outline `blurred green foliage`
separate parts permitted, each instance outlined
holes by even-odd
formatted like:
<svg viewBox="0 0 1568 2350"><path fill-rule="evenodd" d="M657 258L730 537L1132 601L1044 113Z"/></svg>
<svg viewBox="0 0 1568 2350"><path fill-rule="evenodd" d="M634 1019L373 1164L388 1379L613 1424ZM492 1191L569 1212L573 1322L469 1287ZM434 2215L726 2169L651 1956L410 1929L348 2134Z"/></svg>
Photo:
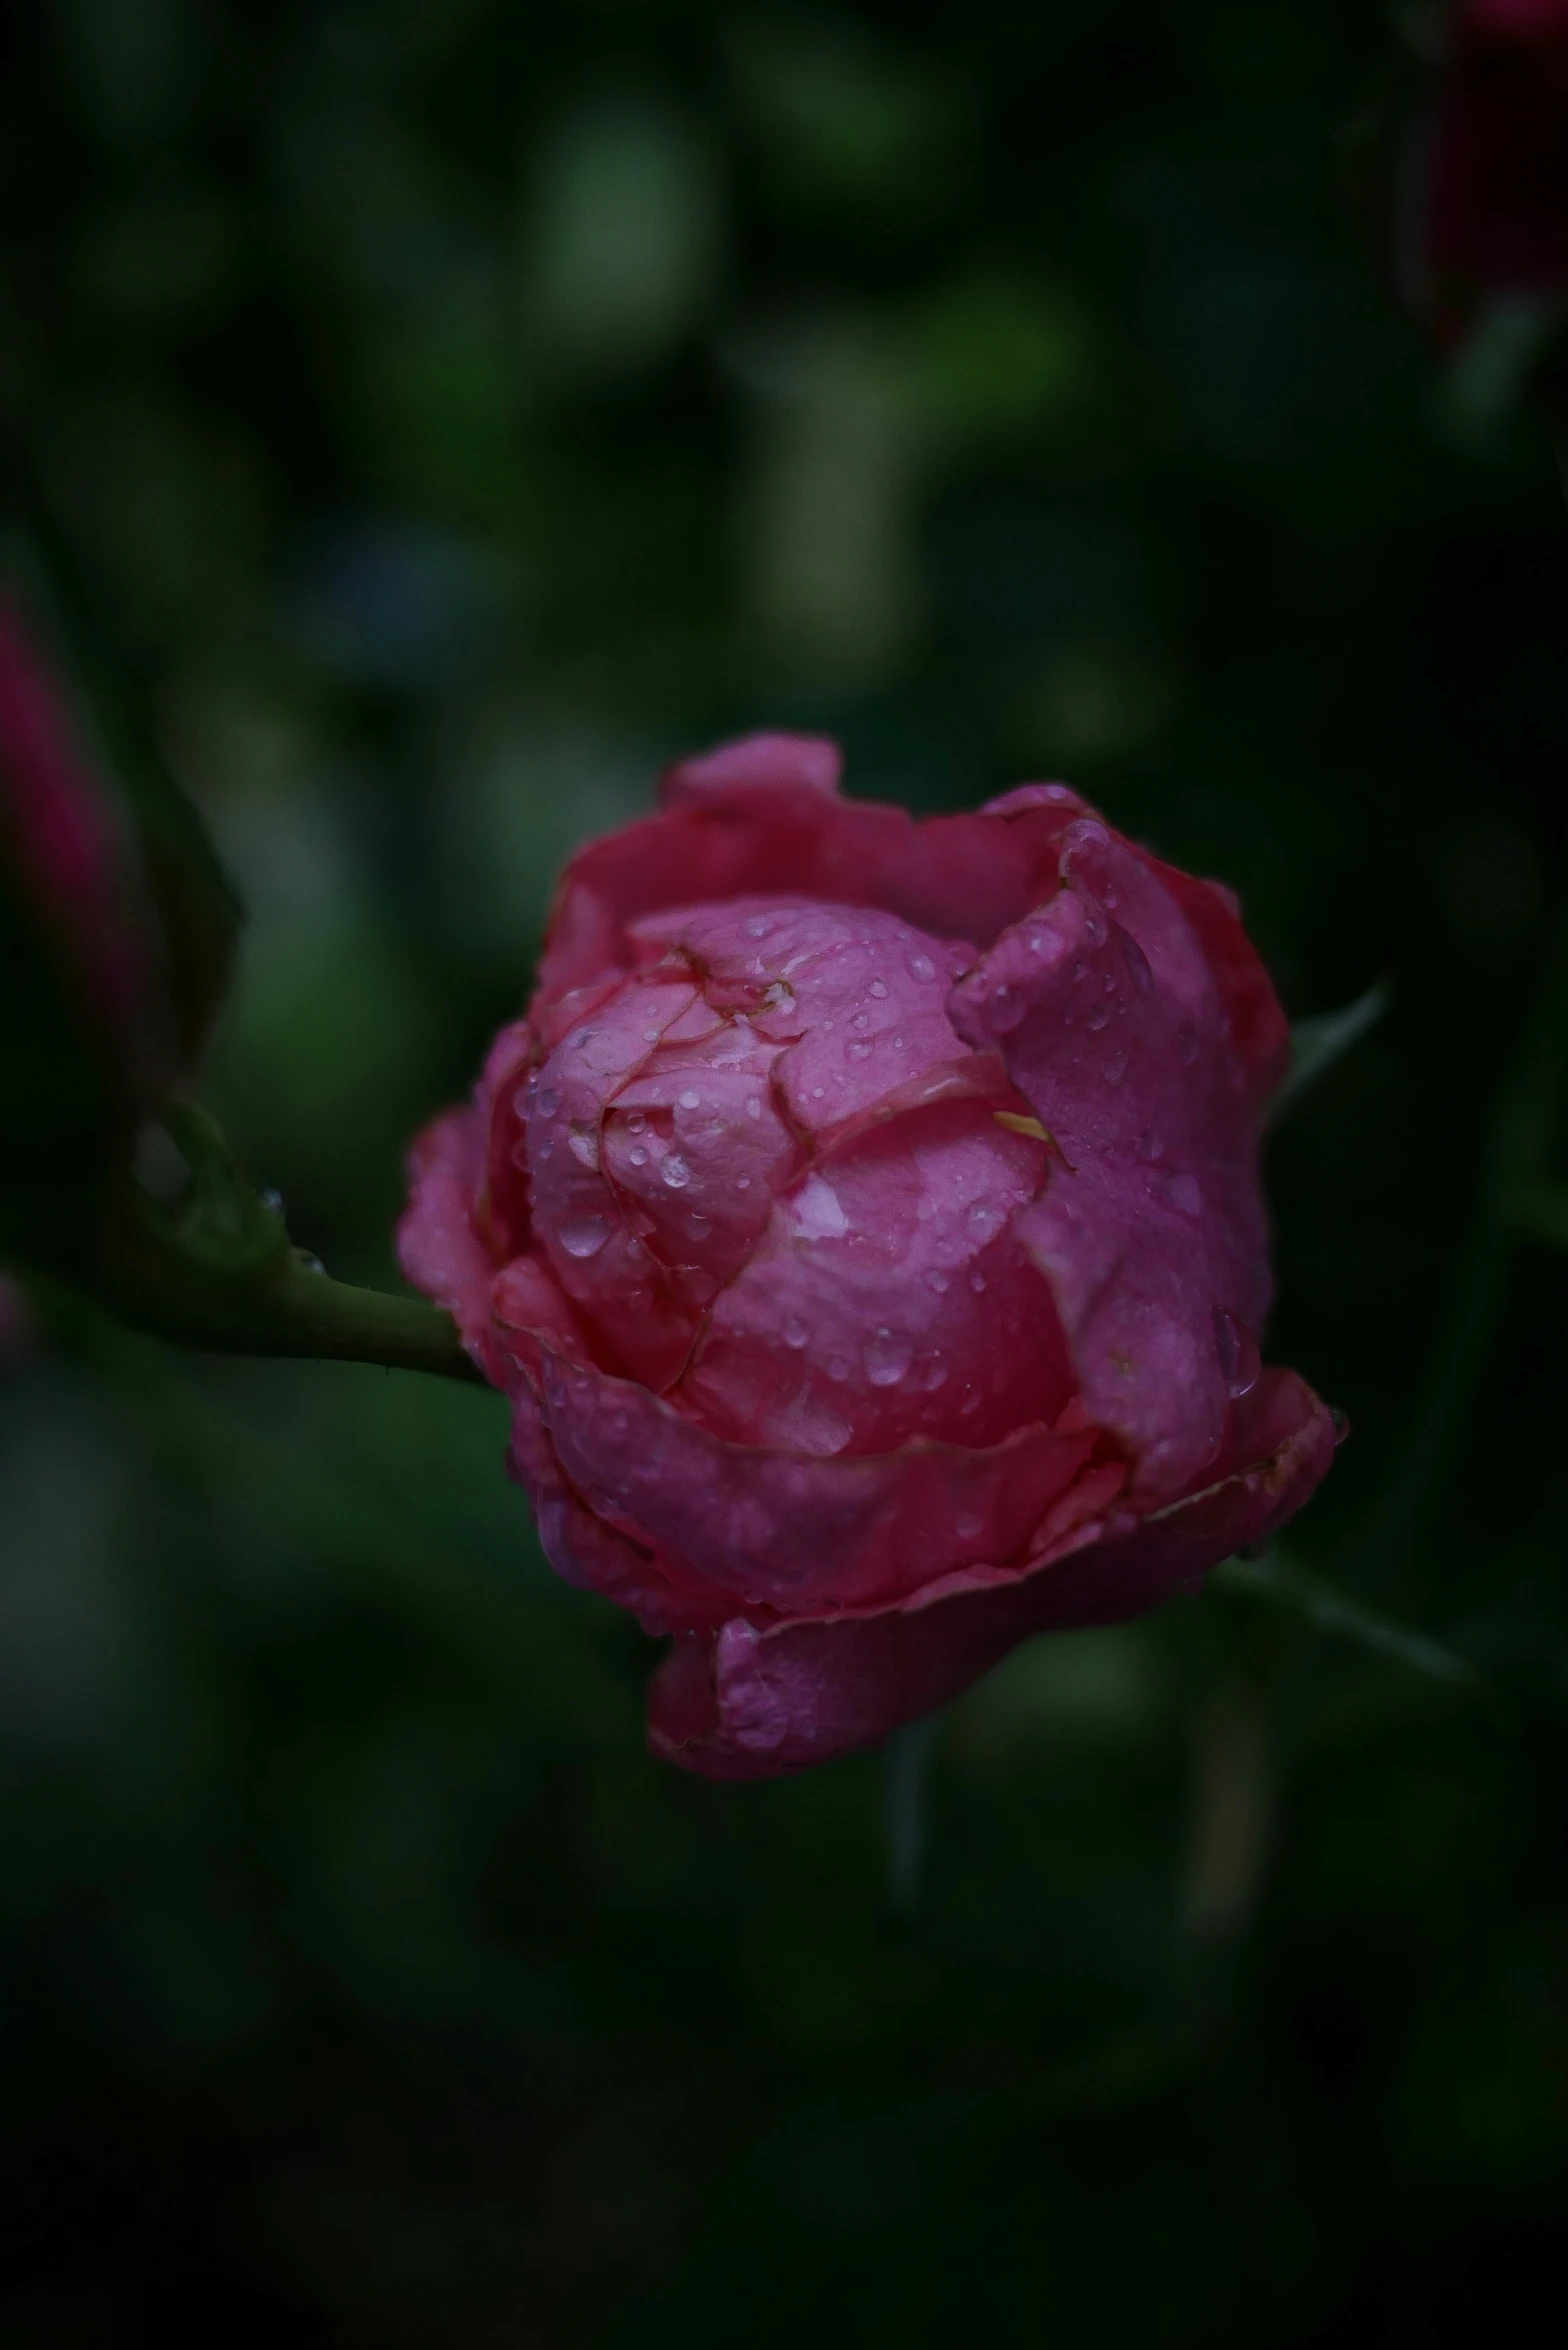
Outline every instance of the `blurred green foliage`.
<svg viewBox="0 0 1568 2350"><path fill-rule="evenodd" d="M654 0L58 0L0 34L0 406L171 767L209 819L251 912L210 1090L245 1158L336 1273L387 1280L404 1142L524 993L552 873L571 842L638 811L665 755L764 722L840 733L854 789L938 808L1055 771L1173 857L1239 886L1293 1013L1327 1012L1386 977L1393 1008L1272 1145L1282 1295L1272 1345L1352 1415L1356 1437L1298 1535L1303 1559L1389 1596L1356 1538L1407 1448L1563 866L1568 541L1545 446L1522 419L1468 444L1344 197L1346 143L1388 73L1389 27L1351 0L815 9ZM0 2038L9 2239L0 2304L17 2350L129 2344L719 2345L1388 2343L1498 2327L1506 2291L1560 2308L1568 1905L1563 1869L1562 1255L1502 1262L1395 1591L1403 1612L1526 1693L1514 1725L1230 1593L1020 1653L951 1712L931 1751L923 1904L912 1928L889 1922L877 1759L754 1790L699 1786L641 1756L642 1638L540 1565L491 1397L370 1370L192 1363L107 1334L0 1384Z"/></svg>

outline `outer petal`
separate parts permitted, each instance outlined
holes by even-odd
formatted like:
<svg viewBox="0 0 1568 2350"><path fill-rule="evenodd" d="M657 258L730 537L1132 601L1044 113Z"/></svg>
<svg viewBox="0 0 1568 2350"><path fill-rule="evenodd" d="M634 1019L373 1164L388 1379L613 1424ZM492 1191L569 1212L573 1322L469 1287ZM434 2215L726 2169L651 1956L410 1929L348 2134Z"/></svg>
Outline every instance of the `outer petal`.
<svg viewBox="0 0 1568 2350"><path fill-rule="evenodd" d="M400 1266L411 1284L453 1314L470 1353L483 1364L482 1337L488 1325L495 1264L476 1229L473 1211L483 1160L483 1130L479 1112L470 1106L449 1111L428 1125L415 1140L409 1156L410 1200L397 1229L397 1249Z"/></svg>
<svg viewBox="0 0 1568 2350"><path fill-rule="evenodd" d="M1238 1421L1234 1459L1220 1479L1134 1525L1083 1523L1059 1535L1051 1552L1020 1575L922 1596L881 1611L758 1625L737 1617L712 1638L679 1641L650 1689L649 1738L654 1752L714 1779L749 1779L801 1769L878 1741L893 1729L943 1704L1033 1633L1122 1620L1195 1583L1212 1565L1282 1524L1310 1495L1333 1457L1334 1437L1328 1413L1293 1373L1271 1372Z"/></svg>
<svg viewBox="0 0 1568 2350"><path fill-rule="evenodd" d="M1197 934L1168 890L1137 854L1091 819L1070 827L1062 848L1063 889L1043 911L1006 935L949 999L955 1026L974 1043L998 1043L1011 1076L1066 1155L1036 1202L1019 1213L1015 1230L1052 1286L1088 1413L1134 1454L1138 1497L1150 1505L1188 1490L1222 1453L1233 1399L1257 1381L1256 1331L1269 1300L1266 1235L1258 1183L1254 1070L1231 1042L1231 1019Z"/></svg>
<svg viewBox="0 0 1568 2350"><path fill-rule="evenodd" d="M918 1442L890 1455L818 1458L723 1441L635 1382L612 1377L570 1354L553 1331L516 1326L529 1317L507 1310L495 1333L500 1379L530 1413L537 1405L563 1479L596 1515L651 1556L667 1579L711 1619L743 1610L769 1616L885 1604L973 1567L991 1571L1038 1549L1040 1532L1086 1465L1105 1455L1104 1440L1070 1411L1059 1430L1029 1426L987 1449Z"/></svg>
<svg viewBox="0 0 1568 2350"><path fill-rule="evenodd" d="M580 987L635 961L628 926L657 911L750 896L787 896L882 908L934 936L985 943L1038 902L1055 870L1057 844L1065 827L1084 812L1082 801L1064 786L1027 786L979 813L918 821L898 807L837 799L804 769L820 747L808 742L792 765L777 746L800 738L769 737L766 759L750 744L732 745L675 771L686 779L665 811L589 844L569 863L556 895L540 975L541 998Z"/></svg>

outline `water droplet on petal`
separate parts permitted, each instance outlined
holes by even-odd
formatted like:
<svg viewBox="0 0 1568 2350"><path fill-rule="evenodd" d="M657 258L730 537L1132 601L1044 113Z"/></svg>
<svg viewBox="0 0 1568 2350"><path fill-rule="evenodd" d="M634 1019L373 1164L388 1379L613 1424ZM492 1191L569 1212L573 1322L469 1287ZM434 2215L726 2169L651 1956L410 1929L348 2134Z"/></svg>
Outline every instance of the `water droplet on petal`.
<svg viewBox="0 0 1568 2350"><path fill-rule="evenodd" d="M1213 1316L1213 1326L1220 1365L1230 1396L1237 1398L1246 1395L1256 1386L1261 1373L1261 1364L1258 1347L1250 1332L1227 1309L1216 1309Z"/></svg>
<svg viewBox="0 0 1568 2350"><path fill-rule="evenodd" d="M646 1164L649 1157L649 1153L646 1147L640 1144L636 1144L631 1147L628 1153L629 1162L634 1166L640 1167Z"/></svg>
<svg viewBox="0 0 1568 2350"><path fill-rule="evenodd" d="M990 1238L1004 1220L1002 1211L983 1201L977 1201L969 1208L967 1220L970 1231L982 1242Z"/></svg>
<svg viewBox="0 0 1568 2350"><path fill-rule="evenodd" d="M871 1042L860 1040L852 1040L849 1046L849 1055L858 1061L862 1061L870 1057L874 1049Z"/></svg>
<svg viewBox="0 0 1568 2350"><path fill-rule="evenodd" d="M687 1110L696 1109L699 1105L700 1097L694 1089L686 1088L681 1091L677 1098L678 1106Z"/></svg>
<svg viewBox="0 0 1568 2350"><path fill-rule="evenodd" d="M744 1192L751 1187L753 1178L748 1174L742 1174L735 1178L733 1188L738 1192Z"/></svg>
<svg viewBox="0 0 1568 2350"><path fill-rule="evenodd" d="M767 917L756 915L747 919L744 926L746 935L754 939L760 939L767 936L772 926Z"/></svg>
<svg viewBox="0 0 1568 2350"><path fill-rule="evenodd" d="M1029 934L1027 942L1029 951L1036 956L1042 956L1046 953L1049 942L1045 933L1038 931Z"/></svg>
<svg viewBox="0 0 1568 2350"><path fill-rule="evenodd" d="M702 1213L692 1213L687 1220L687 1229L693 1239L700 1241L708 1237L712 1230L712 1219Z"/></svg>
<svg viewBox="0 0 1568 2350"><path fill-rule="evenodd" d="M1114 1086L1120 1084L1126 1074L1129 1059L1125 1052L1119 1052L1106 1062L1104 1069L1104 1075L1108 1083Z"/></svg>
<svg viewBox="0 0 1568 2350"><path fill-rule="evenodd" d="M1166 1201L1182 1213L1196 1217L1202 1210L1202 1195L1196 1178L1186 1169L1173 1169L1165 1172L1160 1180L1160 1189Z"/></svg>
<svg viewBox="0 0 1568 2350"><path fill-rule="evenodd" d="M949 1373L945 1360L938 1354L930 1357L922 1368L921 1383L926 1392L934 1393L946 1383Z"/></svg>
<svg viewBox="0 0 1568 2350"><path fill-rule="evenodd" d="M868 1378L876 1387L890 1387L899 1383L909 1371L913 1355L912 1344L907 1335L888 1326L879 1326L865 1343L863 1357Z"/></svg>
<svg viewBox="0 0 1568 2350"><path fill-rule="evenodd" d="M969 1285L972 1291L977 1295L984 1293L986 1286L986 1277L977 1267L969 1274Z"/></svg>
<svg viewBox="0 0 1568 2350"><path fill-rule="evenodd" d="M811 1099L816 1100L822 1100L825 1096L825 1088L821 1086L816 1086L811 1089Z"/></svg>
<svg viewBox="0 0 1568 2350"><path fill-rule="evenodd" d="M684 1188L690 1179L689 1165L680 1154L671 1152L665 1159L660 1170L662 1181L672 1189Z"/></svg>
<svg viewBox="0 0 1568 2350"><path fill-rule="evenodd" d="M630 1112L627 1118L627 1130L634 1135L640 1135L647 1131L648 1119L641 1110Z"/></svg>
<svg viewBox="0 0 1568 2350"><path fill-rule="evenodd" d="M574 1158L585 1167L594 1168L598 1166L598 1150L596 1137L593 1133L579 1130L573 1132L569 1139L569 1147Z"/></svg>
<svg viewBox="0 0 1568 2350"><path fill-rule="evenodd" d="M651 1044L657 1043L660 1039L661 1031L655 1027L647 1027L642 1032L644 1041Z"/></svg>
<svg viewBox="0 0 1568 2350"><path fill-rule="evenodd" d="M936 966L930 957L924 954L915 954L907 957L907 967L912 977L921 982L928 982L936 978Z"/></svg>
<svg viewBox="0 0 1568 2350"><path fill-rule="evenodd" d="M1123 956L1132 979L1139 992L1147 995L1153 984L1152 968L1146 955L1136 939L1124 929L1120 941Z"/></svg>
<svg viewBox="0 0 1568 2350"><path fill-rule="evenodd" d="M950 1278L947 1272L939 1268L934 1268L926 1274L927 1285L938 1295L945 1294L950 1287Z"/></svg>
<svg viewBox="0 0 1568 2350"><path fill-rule="evenodd" d="M842 1383L850 1377L851 1365L848 1359L842 1355L836 1354L829 1358L827 1369L830 1379Z"/></svg>
<svg viewBox="0 0 1568 2350"><path fill-rule="evenodd" d="M753 1096L748 1098L745 1104L745 1112L748 1117L754 1119L759 1119L761 1115L761 1103L758 1097Z"/></svg>
<svg viewBox="0 0 1568 2350"><path fill-rule="evenodd" d="M590 1215L568 1220L561 1228L559 1234L560 1245L569 1256L579 1260L591 1258L603 1248L609 1236L609 1226L604 1216Z"/></svg>
<svg viewBox="0 0 1568 2350"><path fill-rule="evenodd" d="M1086 1017L1086 1025L1091 1032L1099 1032L1107 1026L1110 1016L1109 1008L1102 1003L1097 1002L1090 1007Z"/></svg>
<svg viewBox="0 0 1568 2350"><path fill-rule="evenodd" d="M561 1096L557 1088L545 1087L538 1094L536 1107L540 1115L545 1118L553 1117L559 1109Z"/></svg>
<svg viewBox="0 0 1568 2350"><path fill-rule="evenodd" d="M873 998L885 999L889 993L886 983L880 978L873 978L868 984L868 992Z"/></svg>
<svg viewBox="0 0 1568 2350"><path fill-rule="evenodd" d="M786 1317L782 1327L782 1333L786 1345L793 1350L800 1351L808 1345L810 1338L810 1328L799 1315L793 1313Z"/></svg>

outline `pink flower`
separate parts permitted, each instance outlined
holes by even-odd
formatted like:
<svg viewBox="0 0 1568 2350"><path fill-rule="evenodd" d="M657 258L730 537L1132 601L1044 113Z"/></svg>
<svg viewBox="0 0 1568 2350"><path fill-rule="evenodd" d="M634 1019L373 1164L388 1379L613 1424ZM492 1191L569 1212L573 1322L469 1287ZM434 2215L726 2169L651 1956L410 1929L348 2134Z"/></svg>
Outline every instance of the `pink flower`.
<svg viewBox="0 0 1568 2350"><path fill-rule="evenodd" d="M1550 304L1568 292L1568 0L1458 0L1447 21L1446 49L1427 113L1408 151L1400 263L1406 298L1444 342L1458 342L1498 300Z"/></svg>
<svg viewBox="0 0 1568 2350"><path fill-rule="evenodd" d="M0 865L14 873L20 894L119 1083L131 1092L153 1090L163 1055L157 1029L156 946L135 870L135 853L119 808L96 776L49 674L45 658L12 605L0 595Z"/></svg>
<svg viewBox="0 0 1568 2350"><path fill-rule="evenodd" d="M837 797L839 753L829 741L773 735L729 745L666 774L662 812L585 847L564 874L529 1015L496 1039L473 1103L440 1117L416 1142L400 1255L411 1280L454 1312L476 1361L514 1404L512 1467L532 1496L550 1562L675 1641L650 1695L654 1750L714 1778L793 1770L873 1741L953 1695L1030 1632L1134 1615L1290 1517L1325 1473L1335 1442L1328 1412L1292 1372L1260 1368L1256 1339L1271 1293L1257 1163L1259 1115L1286 1061L1285 1021L1229 895L1132 848L1064 786L1027 786L975 814L931 819Z"/></svg>

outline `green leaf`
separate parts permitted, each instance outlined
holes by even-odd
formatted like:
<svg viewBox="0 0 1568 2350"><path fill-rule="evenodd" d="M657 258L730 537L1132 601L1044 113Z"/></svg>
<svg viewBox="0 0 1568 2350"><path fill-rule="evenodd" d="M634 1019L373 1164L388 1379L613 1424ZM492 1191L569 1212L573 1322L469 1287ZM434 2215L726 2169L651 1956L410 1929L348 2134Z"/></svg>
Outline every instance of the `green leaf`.
<svg viewBox="0 0 1568 2350"><path fill-rule="evenodd" d="M1269 1124L1277 1123L1329 1069L1336 1065L1382 1016L1390 1000L1390 989L1381 981L1348 1006L1335 1013L1308 1018L1294 1024L1291 1033L1291 1060L1288 1073L1268 1108Z"/></svg>
<svg viewBox="0 0 1568 2350"><path fill-rule="evenodd" d="M1385 1618L1273 1551L1258 1558L1234 1557L1217 1568L1210 1580L1219 1587L1253 1597L1296 1613L1318 1631L1349 1640L1383 1658L1438 1682L1480 1690L1484 1678L1470 1663L1430 1637Z"/></svg>

